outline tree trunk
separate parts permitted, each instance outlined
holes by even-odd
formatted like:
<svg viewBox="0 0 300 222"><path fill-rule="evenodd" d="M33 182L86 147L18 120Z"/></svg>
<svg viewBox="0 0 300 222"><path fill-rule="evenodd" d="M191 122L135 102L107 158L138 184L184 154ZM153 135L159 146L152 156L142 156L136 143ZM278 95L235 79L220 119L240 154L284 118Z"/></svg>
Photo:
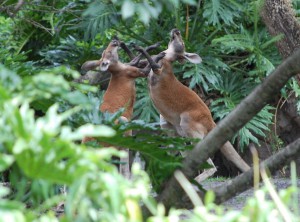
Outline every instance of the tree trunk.
<svg viewBox="0 0 300 222"><path fill-rule="evenodd" d="M265 0L265 3L262 9L261 14L263 20L272 36L283 35L282 39L276 43L279 51L283 58L287 58L291 54L300 47L300 25L297 19L294 14L295 14L290 0Z"/></svg>
<svg viewBox="0 0 300 222"><path fill-rule="evenodd" d="M300 47L300 24L297 19L290 0L265 0L264 6L262 7L261 14L263 20L268 29L269 32L272 36L283 35L282 39L276 43L279 52L284 59L291 55L294 51ZM279 108L277 114L276 131L279 137L287 144L291 142L300 137L300 117L296 110L296 106L297 98L292 94L284 103L283 105L279 103ZM300 176L300 159L297 159L297 171ZM298 83L300 83L300 73L296 77Z"/></svg>

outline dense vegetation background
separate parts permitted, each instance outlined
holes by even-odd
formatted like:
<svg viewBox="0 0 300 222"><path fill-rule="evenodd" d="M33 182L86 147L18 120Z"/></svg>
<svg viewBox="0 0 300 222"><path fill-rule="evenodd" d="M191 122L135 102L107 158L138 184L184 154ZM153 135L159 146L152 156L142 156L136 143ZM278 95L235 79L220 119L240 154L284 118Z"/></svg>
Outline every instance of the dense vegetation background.
<svg viewBox="0 0 300 222"><path fill-rule="evenodd" d="M173 139L169 138L157 128L158 114L151 102L148 92L146 79L137 79L137 97L134 114L136 121L114 126L114 121L120 114L110 116L99 113L98 108L109 78L102 78L91 87L89 78L80 83L72 80L80 78L80 67L86 61L100 58L103 50L115 34L126 43L134 42L144 47L162 40L160 51L167 47L170 30L175 27L180 29L184 37L187 51L198 53L204 61L198 65L191 64L175 65L175 75L185 84L199 94L209 106L216 122L222 119L231 111L282 61L275 44L282 36L271 37L260 19L262 1L218 0L203 1L183 0L148 1L118 0L28 1L15 1L5 0L0 3L0 126L0 169L2 182L9 182L10 192L5 187L0 186L0 213L17 221L47 220L56 221L54 213L47 210L61 202L65 203L65 216L60 220L95 221L137 221L141 220L141 210L138 204L141 200L157 218L164 218L164 207L156 205L150 196L149 177L154 188L158 192L161 185L181 163L181 157L173 156L164 149L158 150L157 147L175 147L179 150L190 149L186 144L187 139L177 138ZM259 146L263 143L275 151L286 145L284 138L277 136L276 113L280 106L292 95L297 98L296 107L300 110L299 94L300 89L296 80L292 78L279 95L274 95L274 100L237 133L233 141L240 152L247 151L250 142ZM111 160L113 155L123 155L113 148L95 149L97 145L92 143L87 146L80 145L80 140L85 136L96 136L115 145L125 145L131 149L140 151L147 164L148 175L135 166L133 181L127 181L119 175ZM135 129L137 136L133 138L123 138L122 133L128 129ZM208 196L207 205L207 215L214 206ZM124 52L120 51L120 59L124 62L130 62ZM297 1L292 1L297 17L299 6ZM177 217L182 211L174 211L169 217ZM203 214L195 211L194 217L200 220ZM66 185L68 192L61 191ZM241 215L250 212L246 209ZM220 219L223 212L220 208Z"/></svg>

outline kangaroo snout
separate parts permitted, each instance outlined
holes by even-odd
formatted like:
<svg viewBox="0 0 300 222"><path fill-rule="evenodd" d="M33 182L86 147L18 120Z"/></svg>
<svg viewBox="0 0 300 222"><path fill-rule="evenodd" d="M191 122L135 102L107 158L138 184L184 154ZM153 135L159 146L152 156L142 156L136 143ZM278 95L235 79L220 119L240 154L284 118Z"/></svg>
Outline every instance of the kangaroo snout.
<svg viewBox="0 0 300 222"><path fill-rule="evenodd" d="M111 45L115 47L118 46L120 46L120 41L116 39L115 39L111 41Z"/></svg>
<svg viewBox="0 0 300 222"><path fill-rule="evenodd" d="M107 66L109 63L109 61L103 61L102 64L103 66Z"/></svg>
<svg viewBox="0 0 300 222"><path fill-rule="evenodd" d="M104 72L104 71L108 71L106 70L108 69L110 64L110 60L104 60L106 61L102 61L100 65L100 70Z"/></svg>
<svg viewBox="0 0 300 222"><path fill-rule="evenodd" d="M172 29L170 34L172 39L173 38L176 36L180 36L181 34L179 29L175 28L173 29Z"/></svg>

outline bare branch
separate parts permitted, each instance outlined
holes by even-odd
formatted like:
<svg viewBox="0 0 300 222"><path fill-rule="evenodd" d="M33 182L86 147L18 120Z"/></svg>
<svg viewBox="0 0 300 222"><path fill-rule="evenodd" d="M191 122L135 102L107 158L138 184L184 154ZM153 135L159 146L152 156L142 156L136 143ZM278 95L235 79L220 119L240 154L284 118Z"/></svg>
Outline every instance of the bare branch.
<svg viewBox="0 0 300 222"><path fill-rule="evenodd" d="M24 4L26 2L23 0L19 0L15 7L14 8L14 12L15 10L14 14L16 14L21 8Z"/></svg>
<svg viewBox="0 0 300 222"><path fill-rule="evenodd" d="M244 173L229 181L221 186L216 187L213 189L216 195L215 203L221 203L242 192L252 187L253 185L253 169L252 169ZM273 155L264 161L260 164L260 168L264 168L268 169L270 173L274 173L280 168L289 163L290 161L295 160L300 156L300 138L295 141L274 155Z"/></svg>
<svg viewBox="0 0 300 222"><path fill-rule="evenodd" d="M253 169L250 170L219 186L212 188L216 196L215 203L219 204L224 202L237 195L247 190L248 189L253 187L253 179L254 173ZM297 139L296 141L290 144L276 154L270 157L259 164L259 169L267 169L273 175L277 170L290 162L290 161L295 160L300 156L300 139ZM182 199L176 206L179 208L185 208L189 209L193 208L193 205L186 194ZM199 197L203 198L204 194L203 191L196 191Z"/></svg>

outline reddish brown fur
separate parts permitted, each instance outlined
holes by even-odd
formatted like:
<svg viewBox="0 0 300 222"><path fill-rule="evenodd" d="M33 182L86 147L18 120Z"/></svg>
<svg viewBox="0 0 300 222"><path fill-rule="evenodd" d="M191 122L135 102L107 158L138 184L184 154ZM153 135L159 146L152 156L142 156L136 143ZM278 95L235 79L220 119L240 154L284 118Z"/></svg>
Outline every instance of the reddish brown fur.
<svg viewBox="0 0 300 222"><path fill-rule="evenodd" d="M174 29L171 33L171 40L168 46L168 49L164 51L165 56L159 63L161 68L157 69L155 63L152 63L153 69L150 73L149 78L149 82L150 94L154 104L162 116L165 121L161 121L163 128L174 128L179 135L187 137L202 138L206 136L216 125L213 120L210 110L197 94L177 80L172 69L172 63L173 61L186 59L194 63L198 63L201 62L201 58L195 53L186 53L182 39L179 30ZM227 141L221 149L222 153L239 167L242 171L246 171L250 168L242 159L235 150L231 144ZM149 56L148 58L151 65L151 62Z"/></svg>
<svg viewBox="0 0 300 222"><path fill-rule="evenodd" d="M174 125L179 124L173 121L180 120L178 119L169 117L175 114L179 117L183 113L188 112L191 119L196 122L201 122L202 125L204 125L208 132L215 126L210 111L206 105L199 97L196 93L181 83L177 79L174 75L172 70L172 66L171 62L164 58L162 61L162 71L161 69L159 84L152 86L150 92L153 102L162 115L164 116L166 120Z"/></svg>
<svg viewBox="0 0 300 222"><path fill-rule="evenodd" d="M89 61L82 65L82 69L93 69L104 64L110 64L104 69L111 73L111 78L107 89L105 93L103 98L103 102L100 107L101 112L107 112L112 113L117 112L121 108L126 108L122 116L125 117L127 121L131 120L133 113L133 107L135 100L136 95L135 91L135 78L142 77L146 77L144 73L139 70L141 69L132 66L121 63L118 59L117 49L118 45L114 39L109 45L102 55L101 59L97 61ZM92 138L84 138L82 142L87 142L93 140Z"/></svg>
<svg viewBox="0 0 300 222"><path fill-rule="evenodd" d="M111 78L107 90L104 95L102 104L99 109L103 112L107 111L108 112L113 113L117 111L121 108L125 107L125 110L122 116L126 117L129 121L132 117L133 111L133 107L135 100L136 93L135 92L135 78L140 77L145 77L145 75L138 70L140 69L126 65L119 62L119 63L109 68L108 70L111 74Z"/></svg>

